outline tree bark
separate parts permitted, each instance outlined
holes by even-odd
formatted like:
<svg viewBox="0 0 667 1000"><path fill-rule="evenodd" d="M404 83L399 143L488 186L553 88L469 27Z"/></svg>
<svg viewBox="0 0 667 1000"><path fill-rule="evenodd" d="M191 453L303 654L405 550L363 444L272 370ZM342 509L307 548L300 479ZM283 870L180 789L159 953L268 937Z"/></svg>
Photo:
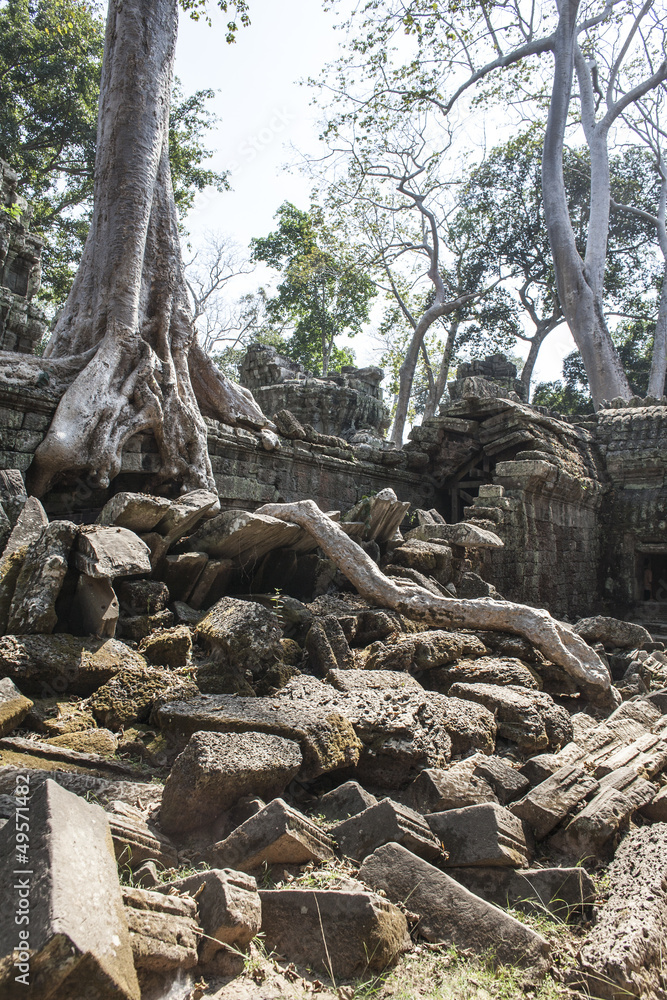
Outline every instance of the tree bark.
<svg viewBox="0 0 667 1000"><path fill-rule="evenodd" d="M161 479L178 481L183 488L215 488L206 445L206 428L192 383L202 392L208 415L262 427L267 422L250 396L214 370L213 364L196 345L194 324L181 258L168 155L169 106L178 14L177 0L109 0L99 111L93 218L82 259L69 297L44 356L53 360L91 355L86 365L63 396L46 437L38 449L28 474L31 491L41 495L61 472L88 470L100 485L106 485L120 470L123 445L139 431L153 431L161 458Z"/></svg>
<svg viewBox="0 0 667 1000"><path fill-rule="evenodd" d="M455 317L449 328L444 350L438 374L434 384L433 391L429 393L429 397L426 403L424 411L424 420L425 420L435 415L436 409L441 400L446 386L455 340L459 325L459 320Z"/></svg>
<svg viewBox="0 0 667 1000"><path fill-rule="evenodd" d="M379 606L392 608L411 619L440 627L489 629L518 634L526 638L552 662L563 668L577 683L590 699L601 706L611 707L621 701L618 693L611 685L609 671L594 651L567 625L556 620L546 611L508 602L489 599L463 600L440 598L410 582L398 583L384 575L370 557L339 526L323 513L312 500L284 504L268 504L255 511L298 525L307 531L365 599Z"/></svg>

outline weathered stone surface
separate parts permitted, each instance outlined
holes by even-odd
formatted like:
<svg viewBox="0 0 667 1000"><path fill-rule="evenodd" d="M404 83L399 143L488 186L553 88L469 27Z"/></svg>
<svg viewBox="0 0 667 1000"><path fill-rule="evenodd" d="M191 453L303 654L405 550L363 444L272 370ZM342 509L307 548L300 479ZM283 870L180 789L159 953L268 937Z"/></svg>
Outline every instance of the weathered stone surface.
<svg viewBox="0 0 667 1000"><path fill-rule="evenodd" d="M499 734L529 751L537 751L549 748L557 749L572 739L572 728L569 715L566 710L557 705L549 695L541 691L531 691L511 685L502 687L497 685L457 683L450 688L450 695L479 702L496 714Z"/></svg>
<svg viewBox="0 0 667 1000"><path fill-rule="evenodd" d="M171 505L170 501L166 498L141 493L121 492L111 498L104 506L97 520L97 524L125 528L137 533L150 532L165 515Z"/></svg>
<svg viewBox="0 0 667 1000"><path fill-rule="evenodd" d="M649 632L641 625L605 616L596 616L578 621L574 627L575 631L590 644L601 642L608 649L620 648L622 649L641 648L647 643L652 643L652 638Z"/></svg>
<svg viewBox="0 0 667 1000"><path fill-rule="evenodd" d="M115 636L119 613L119 602L109 579L92 577L82 574L78 579L76 592L69 617L75 623L75 628L82 634L95 636L99 638L111 638Z"/></svg>
<svg viewBox="0 0 667 1000"><path fill-rule="evenodd" d="M437 538L455 545L473 549L500 549L504 547L504 541L495 533L465 522L452 524L422 525L406 533L406 539L432 539Z"/></svg>
<svg viewBox="0 0 667 1000"><path fill-rule="evenodd" d="M237 948L244 948L261 929L262 911L256 881L252 876L228 869L208 869L170 882L162 883L159 887L160 892L168 893L173 890L195 897L197 901L199 922L204 932L199 945L199 964L208 965L222 945L231 945Z"/></svg>
<svg viewBox="0 0 667 1000"><path fill-rule="evenodd" d="M169 602L170 596L168 588L163 581L140 579L138 580L123 580L118 587L118 596L122 612L129 616L154 615L164 610Z"/></svg>
<svg viewBox="0 0 667 1000"><path fill-rule="evenodd" d="M361 744L351 723L338 712L299 700L294 704L287 700L277 701L276 697L266 698L243 698L230 695L203 695L187 701L175 701L164 704L157 710L157 720L163 732L189 737L195 732L205 730L224 733L245 733L251 731L270 733L290 739L299 744L304 760L302 775L310 778L336 769L355 765L359 759Z"/></svg>
<svg viewBox="0 0 667 1000"><path fill-rule="evenodd" d="M159 629L143 639L139 647L139 651L152 664L175 669L189 665L192 648L192 631L186 626L182 625L167 629Z"/></svg>
<svg viewBox="0 0 667 1000"><path fill-rule="evenodd" d="M434 694L429 694L429 700L438 706L443 715L445 728L451 740L453 755L465 755L475 751L480 751L485 754L492 754L495 748L497 725L493 712L482 704L461 698Z"/></svg>
<svg viewBox="0 0 667 1000"><path fill-rule="evenodd" d="M440 844L420 814L389 799L384 799L356 815L332 828L330 832L343 856L360 861L378 847L391 841L401 844L419 856L431 860L437 858L441 852Z"/></svg>
<svg viewBox="0 0 667 1000"><path fill-rule="evenodd" d="M262 906L262 930L266 937L266 946L287 957L290 961L311 965L335 978L362 975L370 971L383 971L394 964L400 955L411 948L406 919L399 909L374 893L325 890L290 889L286 890L260 890Z"/></svg>
<svg viewBox="0 0 667 1000"><path fill-rule="evenodd" d="M176 698L183 700L197 696L198 687L188 678L161 668L145 666L141 667L123 667L90 697L88 705L99 724L115 729L133 722L147 721L154 706L167 699Z"/></svg>
<svg viewBox="0 0 667 1000"><path fill-rule="evenodd" d="M132 576L151 573L150 551L144 542L132 531L125 528L97 525L88 525L79 530L74 555L74 564L79 571L95 578L113 579L119 576Z"/></svg>
<svg viewBox="0 0 667 1000"><path fill-rule="evenodd" d="M199 926L197 920L197 904L190 896L165 895L161 893L134 887L123 887L123 902L136 969L165 974L192 968L197 965L198 957L197 948Z"/></svg>
<svg viewBox="0 0 667 1000"><path fill-rule="evenodd" d="M125 618L121 616L118 621L116 633L119 638L126 640L139 641L158 629L171 627L174 622L174 614L169 610L164 610L152 615L138 615Z"/></svg>
<svg viewBox="0 0 667 1000"><path fill-rule="evenodd" d="M21 762L25 768L33 768L37 760L43 763L54 762L61 766L68 766L104 774L131 777L136 774L135 768L125 762L90 752L82 752L43 741L12 735L0 739L0 753L9 758L10 763L15 760Z"/></svg>
<svg viewBox="0 0 667 1000"><path fill-rule="evenodd" d="M110 756L116 753L118 746L118 739L110 730L103 728L93 728L67 733L51 737L46 741L53 746L67 747L78 752Z"/></svg>
<svg viewBox="0 0 667 1000"><path fill-rule="evenodd" d="M365 665L367 669L415 670L426 671L460 659L486 655L487 649L485 644L473 634L440 630L428 630L414 635L401 636L390 645L379 644Z"/></svg>
<svg viewBox="0 0 667 1000"><path fill-rule="evenodd" d="M236 565L232 559L217 559L209 558L188 598L190 605L195 609L208 608L224 596L236 572Z"/></svg>
<svg viewBox="0 0 667 1000"><path fill-rule="evenodd" d="M49 522L48 517L41 502L35 497L28 497L23 505L2 553L2 562L0 562L0 569L9 556L23 549L37 540Z"/></svg>
<svg viewBox="0 0 667 1000"><path fill-rule="evenodd" d="M0 737L4 737L18 727L33 706L33 702L24 696L9 677L3 677L0 681Z"/></svg>
<svg viewBox="0 0 667 1000"><path fill-rule="evenodd" d="M28 694L36 693L42 697L65 692L86 696L106 682L124 667L138 669L146 668L145 659L124 644L114 639L84 639L64 634L50 635L18 636L8 635L0 638L0 674L11 678Z"/></svg>
<svg viewBox="0 0 667 1000"><path fill-rule="evenodd" d="M333 615L328 615L323 618L314 621L306 636L305 649L308 655L308 668L320 676L323 676L334 670L352 670L354 666L354 658L342 628L337 618Z"/></svg>
<svg viewBox="0 0 667 1000"><path fill-rule="evenodd" d="M525 797L510 806L512 813L528 823L532 829L537 840L541 840L556 827L575 806L586 798L594 794L599 788L599 782L587 773L582 765L564 765L551 776L533 788Z"/></svg>
<svg viewBox="0 0 667 1000"><path fill-rule="evenodd" d="M169 509L155 527L156 532L163 536L168 546L195 529L202 519L209 517L219 506L219 500L217 494L210 491L201 489L190 492L181 496L178 501L172 502Z"/></svg>
<svg viewBox="0 0 667 1000"><path fill-rule="evenodd" d="M375 796L369 793L358 783L354 781L348 781L320 797L312 811L315 815L321 816L327 821L341 821L360 813L369 807L377 803Z"/></svg>
<svg viewBox="0 0 667 1000"><path fill-rule="evenodd" d="M15 824L8 824L0 833L0 876L4 905L0 914L0 985L7 1000L23 997L93 997L97 1000L139 1000L139 991L107 820L103 811L59 787L54 781L47 781L33 791L30 806L29 874L21 879L28 889L17 889L17 837ZM20 937L14 911L29 911L29 938L25 938L29 959L19 971L29 973L29 987L15 979L18 967L13 964ZM21 898L29 901L27 909Z"/></svg>
<svg viewBox="0 0 667 1000"><path fill-rule="evenodd" d="M528 780L518 769L513 767L502 758L491 756L481 760L475 769L474 775L485 779L492 787L501 805L505 805L523 795L528 791L530 784Z"/></svg>
<svg viewBox="0 0 667 1000"><path fill-rule="evenodd" d="M230 733L198 732L191 737L186 748L176 760L165 784L160 816L161 826L168 833L182 833L210 823L223 812L232 808L240 798L251 793L266 799L280 796L302 765L302 755L298 744L285 738L260 732Z"/></svg>
<svg viewBox="0 0 667 1000"><path fill-rule="evenodd" d="M608 901L598 912L597 921L579 954L582 970L592 995L609 1000L618 1000L622 997L658 997L662 987L662 957L666 950L667 904L664 887L667 879L667 825L660 823L633 830L622 842L608 871L610 890Z"/></svg>
<svg viewBox="0 0 667 1000"><path fill-rule="evenodd" d="M79 528L69 521L54 521L45 527L40 537L29 546L17 579L7 621L7 633L25 635L51 633L57 622L55 603L60 591L67 571L69 555Z"/></svg>
<svg viewBox="0 0 667 1000"><path fill-rule="evenodd" d="M390 670L343 670L333 669L327 674L325 679L328 684L340 691L352 693L367 691L406 691L423 692L424 688L416 679L409 674Z"/></svg>
<svg viewBox="0 0 667 1000"><path fill-rule="evenodd" d="M250 670L254 678L258 677L283 657L280 643L282 631L275 614L256 602L225 597L212 607L196 628L198 636L212 652L216 659L240 672Z"/></svg>
<svg viewBox="0 0 667 1000"><path fill-rule="evenodd" d="M190 551L185 553L168 555L159 565L159 576L168 588L172 599L188 602L208 562L207 554L196 551Z"/></svg>
<svg viewBox="0 0 667 1000"><path fill-rule="evenodd" d="M75 771L30 769L30 789L35 790L48 780L52 780L66 790L78 796L94 795L95 799L105 810L118 800L136 807L141 804L142 808L159 807L162 791L162 785L143 782L130 781L79 773ZM15 794L16 777L18 773L23 773L18 767L11 765L0 766L0 794Z"/></svg>
<svg viewBox="0 0 667 1000"><path fill-rule="evenodd" d="M641 815L655 822L667 822L667 786L663 786L657 794L646 804L640 808Z"/></svg>
<svg viewBox="0 0 667 1000"><path fill-rule="evenodd" d="M391 552L391 563L395 566L404 567L435 578L440 584L446 584L451 580L453 572L452 555L451 549L446 545L414 540L394 548Z"/></svg>
<svg viewBox="0 0 667 1000"><path fill-rule="evenodd" d="M446 867L461 866L500 866L521 867L526 865L528 858L528 849L520 820L502 806L494 803L483 803L462 808L427 814L426 820L431 830L442 844L448 856L443 863Z"/></svg>
<svg viewBox="0 0 667 1000"><path fill-rule="evenodd" d="M431 813L460 808L484 802L496 802L497 797L489 783L482 777L474 774L482 755L477 754L470 758L453 764L447 769L425 768L415 779L405 792L406 799L412 807L422 813Z"/></svg>
<svg viewBox="0 0 667 1000"><path fill-rule="evenodd" d="M429 671L426 679L429 685L437 690L447 693L453 684L459 682L471 684L483 683L495 685L513 685L535 690L540 686L534 674L517 658L483 656L476 659L462 659L439 668Z"/></svg>
<svg viewBox="0 0 667 1000"><path fill-rule="evenodd" d="M333 841L299 812L277 797L243 823L228 837L203 853L202 859L213 867L222 867L250 871L264 864L303 864L310 861L330 861L334 856Z"/></svg>
<svg viewBox="0 0 667 1000"><path fill-rule="evenodd" d="M301 536L302 531L299 527L262 514L252 514L245 510L225 510L201 526L197 532L188 539L188 546L213 557L222 558L233 558L242 566L255 561L274 549L289 547Z"/></svg>
<svg viewBox="0 0 667 1000"><path fill-rule="evenodd" d="M492 952L498 962L545 968L549 953L549 946L544 938L514 918L470 892L449 876L397 844L385 844L364 861L358 877L374 890L384 892L389 899L397 903L405 903L419 915L418 933L428 941L445 943L480 953Z"/></svg>
<svg viewBox="0 0 667 1000"><path fill-rule="evenodd" d="M581 865L576 867L554 868L515 869L496 867L473 868L469 867L452 868L448 873L470 891L501 908L511 907L527 912L543 914L547 911L565 920L595 900L597 894L594 882Z"/></svg>
<svg viewBox="0 0 667 1000"><path fill-rule="evenodd" d="M148 823L141 810L121 801L112 801L111 806L112 810L108 816L117 864L121 868L134 871L147 861L159 864L162 871L178 867L178 852L170 841L152 825Z"/></svg>

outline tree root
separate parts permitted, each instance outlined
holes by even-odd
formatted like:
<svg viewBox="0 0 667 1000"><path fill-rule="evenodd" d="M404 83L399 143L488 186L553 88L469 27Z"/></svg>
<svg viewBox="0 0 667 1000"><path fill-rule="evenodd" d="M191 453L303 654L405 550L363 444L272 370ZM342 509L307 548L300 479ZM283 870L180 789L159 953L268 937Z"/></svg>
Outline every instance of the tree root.
<svg viewBox="0 0 667 1000"><path fill-rule="evenodd" d="M554 619L547 611L518 604L485 598L470 600L440 598L409 582L399 584L386 576L356 542L349 538L341 528L321 511L312 499L286 504L267 504L255 511L299 526L306 530L364 598L376 605L391 608L411 619L440 627L495 630L517 634L527 639L551 661L570 675L589 699L601 707L613 707L621 700L612 685L608 669L595 652L569 626Z"/></svg>

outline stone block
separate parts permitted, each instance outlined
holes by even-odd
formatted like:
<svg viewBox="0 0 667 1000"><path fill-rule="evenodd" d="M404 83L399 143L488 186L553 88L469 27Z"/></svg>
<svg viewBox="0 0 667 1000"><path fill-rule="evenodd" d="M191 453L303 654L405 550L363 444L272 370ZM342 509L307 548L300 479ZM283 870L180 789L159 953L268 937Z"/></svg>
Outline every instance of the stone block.
<svg viewBox="0 0 667 1000"><path fill-rule="evenodd" d="M165 515L171 505L170 499L139 493L119 492L106 503L97 519L97 524L125 528L137 533L150 532Z"/></svg>
<svg viewBox="0 0 667 1000"><path fill-rule="evenodd" d="M285 738L260 732L228 733L198 732L193 735L184 751L178 756L166 781L161 806L160 821L164 830L171 833L182 833L211 823L222 813L232 808L241 797L253 794L268 799L280 795L302 766L302 755L298 744Z"/></svg>
<svg viewBox="0 0 667 1000"><path fill-rule="evenodd" d="M197 904L190 896L169 895L134 887L123 887L123 901L136 969L140 971L167 974L181 970L185 971L197 965L198 959L197 947L200 929L197 920Z"/></svg>
<svg viewBox="0 0 667 1000"><path fill-rule="evenodd" d="M140 642L139 651L151 664L176 669L188 666L190 662L192 649L192 631L186 626L182 625L170 628L155 630Z"/></svg>
<svg viewBox="0 0 667 1000"><path fill-rule="evenodd" d="M107 819L102 809L64 790L49 779L32 791L29 808L30 824L27 875L17 877L19 840L15 823L9 823L0 833L0 871L1 893L4 903L0 914L0 989L7 1000L18 1000L28 995L34 999L91 997L100 1000L139 1000L139 990ZM29 912L29 923L15 923L15 912ZM26 972L29 978L20 983L15 977ZM30 933L21 937L20 929Z"/></svg>
<svg viewBox="0 0 667 1000"><path fill-rule="evenodd" d="M657 794L651 799L649 803L641 807L639 811L646 818L656 822L667 822L667 786L663 786Z"/></svg>
<svg viewBox="0 0 667 1000"><path fill-rule="evenodd" d="M484 802L496 802L497 798L492 788L486 779L474 773L482 754L477 754L472 758L452 764L448 769L427 768L420 773L406 790L405 794L407 802L416 810L422 813L431 813L460 808Z"/></svg>
<svg viewBox="0 0 667 1000"><path fill-rule="evenodd" d="M274 549L289 547L298 540L302 533L302 528L263 514L253 514L243 510L236 509L224 511L206 522L188 540L189 547L205 553L210 557L234 559L242 566L255 562Z"/></svg>
<svg viewBox="0 0 667 1000"><path fill-rule="evenodd" d="M49 635L0 636L0 673L13 679L23 691L45 697L66 692L83 696L89 695L125 667L139 669L147 667L144 658L119 641L112 639L79 638L66 634Z"/></svg>
<svg viewBox="0 0 667 1000"><path fill-rule="evenodd" d="M132 531L125 528L96 525L89 525L82 528L78 534L74 555L74 563L77 569L88 576L110 580L120 576L133 576L151 573L150 551L147 545Z"/></svg>
<svg viewBox="0 0 667 1000"><path fill-rule="evenodd" d="M513 814L528 823L538 841L544 839L578 804L599 790L599 782L587 773L582 765L565 765L540 784L535 787L522 799L512 804L510 808Z"/></svg>
<svg viewBox="0 0 667 1000"><path fill-rule="evenodd" d="M195 609L207 608L222 598L226 593L229 585L236 571L236 565L232 559L217 559L209 558L190 595L189 600L190 605Z"/></svg>
<svg viewBox="0 0 667 1000"><path fill-rule="evenodd" d="M427 814L426 820L431 830L441 843L446 855L443 865L447 867L462 866L499 866L522 867L527 864L529 852L520 820L502 806L494 803L484 803L457 809L451 809L443 812Z"/></svg>
<svg viewBox="0 0 667 1000"><path fill-rule="evenodd" d="M18 576L8 616L7 632L19 635L51 633L57 622L55 603L61 589L68 566L69 555L79 528L69 521L54 521L45 527L39 538L32 543L27 550L24 561Z"/></svg>
<svg viewBox="0 0 667 1000"><path fill-rule="evenodd" d="M530 691L513 685L503 686L481 683L469 684L460 682L453 685L448 693L452 696L477 701L496 714L499 735L517 744L526 751L533 752L549 749L557 749L572 739L572 729L569 715L566 710L557 705L547 693L542 691Z"/></svg>
<svg viewBox="0 0 667 1000"><path fill-rule="evenodd" d="M414 853L429 860L437 858L441 853L440 844L420 814L389 799L384 799L356 815L332 828L330 832L342 855L360 861L382 844L392 841L402 844Z"/></svg>
<svg viewBox="0 0 667 1000"><path fill-rule="evenodd" d="M168 588L163 581L140 579L138 580L124 580L117 587L120 606L124 615L133 616L143 616L154 615L165 610L170 600L170 594Z"/></svg>
<svg viewBox="0 0 667 1000"><path fill-rule="evenodd" d="M157 571L160 577L167 587L173 600L188 602L208 562L208 558L205 553L194 551L169 555L161 562Z"/></svg>
<svg viewBox="0 0 667 1000"><path fill-rule="evenodd" d="M31 544L38 539L49 522L48 517L41 502L36 497L28 497L22 507L2 554L3 561L16 552Z"/></svg>
<svg viewBox="0 0 667 1000"><path fill-rule="evenodd" d="M318 816L323 816L326 821L332 822L345 820L362 812L369 807L377 803L375 796L369 793L358 783L354 781L348 781L323 795L312 808L312 812Z"/></svg>
<svg viewBox="0 0 667 1000"><path fill-rule="evenodd" d="M263 864L304 864L310 861L325 862L334 858L334 846L331 839L299 812L278 797L243 823L224 840L217 843L203 853L202 860L214 867L226 867L249 872Z"/></svg>
<svg viewBox="0 0 667 1000"><path fill-rule="evenodd" d="M87 703L99 724L106 726L115 730L134 722L147 722L155 705L172 698L191 698L196 696L198 689L195 683L187 677L163 668L145 666L141 667L130 666L122 668L108 681L97 689Z"/></svg>
<svg viewBox="0 0 667 1000"><path fill-rule="evenodd" d="M474 775L485 779L492 787L501 805L505 805L523 795L528 791L530 784L528 780L518 769L513 767L500 757L490 756L485 758L475 767Z"/></svg>
<svg viewBox="0 0 667 1000"><path fill-rule="evenodd" d="M182 495L178 501L172 502L169 509L155 527L155 531L164 537L168 547L174 544L177 540L193 531L202 520L213 515L219 508L219 499L216 493L207 490L199 489Z"/></svg>
<svg viewBox="0 0 667 1000"><path fill-rule="evenodd" d="M405 904L420 917L416 932L428 941L448 944L478 953L491 952L498 962L546 969L550 947L545 939L518 920L470 892L451 877L397 844L389 843L379 848L363 862L359 874L359 879L376 891L383 892L392 902Z"/></svg>
<svg viewBox="0 0 667 1000"><path fill-rule="evenodd" d="M76 623L77 628L82 634L95 636L99 638L115 636L119 613L119 603L109 578L98 578L81 574L77 582L77 587L70 613L71 620Z"/></svg>
<svg viewBox="0 0 667 1000"><path fill-rule="evenodd" d="M178 867L178 852L170 841L147 822L140 810L121 802L113 802L113 810L108 816L118 866L133 871L148 861L159 864L162 870Z"/></svg>
<svg viewBox="0 0 667 1000"><path fill-rule="evenodd" d="M228 869L210 869L159 885L158 891L168 893L172 890L188 894L197 900L199 922L204 932L199 945L199 964L208 965L223 945L230 945L240 949L245 948L251 940L261 929L262 916L261 903L255 878L246 874Z"/></svg>
<svg viewBox="0 0 667 1000"><path fill-rule="evenodd" d="M292 962L315 967L333 978L361 976L373 971L382 972L393 965L402 954L411 948L406 919L397 907L371 892L295 889L281 890L260 890L262 906L262 926L266 947L276 951Z"/></svg>
<svg viewBox="0 0 667 1000"><path fill-rule="evenodd" d="M309 669L320 676L324 676L334 670L349 671L354 669L354 658L342 628L336 616L327 614L324 618L314 621L306 636L305 649L308 655Z"/></svg>
<svg viewBox="0 0 667 1000"><path fill-rule="evenodd" d="M0 737L4 737L18 727L33 706L33 702L24 696L9 677L3 677L0 681Z"/></svg>
<svg viewBox="0 0 667 1000"><path fill-rule="evenodd" d="M499 867L465 868L451 868L449 874L470 891L496 906L503 908L511 907L526 912L541 914L548 912L565 920L596 899L595 883L582 866L566 867L523 869L519 870Z"/></svg>

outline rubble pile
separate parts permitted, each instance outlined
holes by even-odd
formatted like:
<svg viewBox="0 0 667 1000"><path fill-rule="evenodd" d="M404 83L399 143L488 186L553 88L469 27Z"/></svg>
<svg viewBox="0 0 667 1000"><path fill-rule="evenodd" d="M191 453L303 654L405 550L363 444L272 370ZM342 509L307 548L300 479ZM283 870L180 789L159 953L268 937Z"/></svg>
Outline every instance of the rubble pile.
<svg viewBox="0 0 667 1000"><path fill-rule="evenodd" d="M507 908L585 921L576 962L563 974L573 988L601 997L662 995L658 957L667 945L667 655L644 627L603 617L582 619L574 629L607 663L617 691L614 710L589 704L586 691L527 640L508 631L432 628L362 599L304 529L260 512L220 510L216 494L201 490L170 499L124 492L111 498L93 525L49 519L37 498L25 496L20 473L0 474L0 881L7 905L0 917L0 992L7 997L27 995L16 977L25 964L35 997L159 998L185 973L211 981L237 975L245 951L260 933L266 949L338 981L390 968L418 939L450 945L523 968L533 983L554 963L550 942ZM483 554L504 544L491 529L468 522L448 525L436 510L414 512L389 490L329 515L388 576L441 597L500 597L482 575ZM29 935L19 936L18 855L31 859L24 882L31 910Z"/></svg>

